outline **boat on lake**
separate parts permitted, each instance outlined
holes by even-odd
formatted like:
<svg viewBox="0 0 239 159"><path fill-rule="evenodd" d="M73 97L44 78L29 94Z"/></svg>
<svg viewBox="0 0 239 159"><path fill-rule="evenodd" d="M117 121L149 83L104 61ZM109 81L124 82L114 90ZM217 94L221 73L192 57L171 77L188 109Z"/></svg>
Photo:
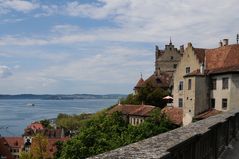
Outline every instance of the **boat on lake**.
<svg viewBox="0 0 239 159"><path fill-rule="evenodd" d="M35 104L33 103L27 103L27 106L35 106Z"/></svg>

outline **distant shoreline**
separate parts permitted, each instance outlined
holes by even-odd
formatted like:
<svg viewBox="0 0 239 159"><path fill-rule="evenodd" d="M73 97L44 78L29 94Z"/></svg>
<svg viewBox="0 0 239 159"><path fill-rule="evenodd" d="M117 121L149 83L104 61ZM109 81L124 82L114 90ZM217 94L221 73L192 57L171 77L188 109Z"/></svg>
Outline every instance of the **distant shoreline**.
<svg viewBox="0 0 239 159"><path fill-rule="evenodd" d="M5 100L3 99L7 100L16 99L27 99L31 100L35 99L42 100L67 100L84 99L118 99L126 97L128 95L120 94L110 94L104 95L86 94L77 94L67 95L63 94L57 95L47 95L49 94L44 95L28 94L20 94L16 95L0 95L0 100Z"/></svg>

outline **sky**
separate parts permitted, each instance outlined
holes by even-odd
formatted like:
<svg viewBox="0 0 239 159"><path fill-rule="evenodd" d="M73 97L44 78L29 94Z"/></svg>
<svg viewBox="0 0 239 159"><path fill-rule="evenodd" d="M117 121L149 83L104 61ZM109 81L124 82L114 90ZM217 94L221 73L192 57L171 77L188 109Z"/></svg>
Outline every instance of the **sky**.
<svg viewBox="0 0 239 159"><path fill-rule="evenodd" d="M118 93L127 94L132 92L133 88L139 79L141 71L145 79L154 72L154 57L155 45L158 45L160 49L164 49L165 44L169 44L170 36L175 47L192 42L194 47L205 48L213 48L218 47L218 43L221 39L228 38L230 43L236 43L236 34L239 33L239 16L238 12L239 0L170 0L77 0L0 0L0 94L18 94L23 93L46 94L67 94L84 93L103 94Z"/></svg>

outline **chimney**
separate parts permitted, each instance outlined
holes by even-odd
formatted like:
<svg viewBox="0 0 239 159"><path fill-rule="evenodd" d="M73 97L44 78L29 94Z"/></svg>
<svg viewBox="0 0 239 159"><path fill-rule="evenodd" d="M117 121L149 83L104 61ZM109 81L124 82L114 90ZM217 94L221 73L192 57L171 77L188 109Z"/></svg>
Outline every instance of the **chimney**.
<svg viewBox="0 0 239 159"><path fill-rule="evenodd" d="M156 44L155 46L155 52L157 53L159 50L159 48Z"/></svg>
<svg viewBox="0 0 239 159"><path fill-rule="evenodd" d="M159 67L156 72L156 76L160 76L160 74L161 72Z"/></svg>
<svg viewBox="0 0 239 159"><path fill-rule="evenodd" d="M180 53L183 54L184 50L184 45L181 45L180 48Z"/></svg>
<svg viewBox="0 0 239 159"><path fill-rule="evenodd" d="M188 44L188 47L192 47L192 43L190 41Z"/></svg>
<svg viewBox="0 0 239 159"><path fill-rule="evenodd" d="M220 48L221 46L222 48L223 44L220 40L219 45Z"/></svg>
<svg viewBox="0 0 239 159"><path fill-rule="evenodd" d="M202 62L200 65L200 73L203 74L204 74L204 64Z"/></svg>
<svg viewBox="0 0 239 159"><path fill-rule="evenodd" d="M223 39L223 46L227 46L228 45L228 41L230 40L227 39Z"/></svg>

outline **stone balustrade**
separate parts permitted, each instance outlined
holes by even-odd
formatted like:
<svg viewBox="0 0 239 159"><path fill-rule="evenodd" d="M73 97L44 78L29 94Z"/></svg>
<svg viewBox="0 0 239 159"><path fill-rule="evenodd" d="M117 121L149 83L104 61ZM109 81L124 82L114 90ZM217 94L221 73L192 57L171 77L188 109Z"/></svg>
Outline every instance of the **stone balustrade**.
<svg viewBox="0 0 239 159"><path fill-rule="evenodd" d="M231 141L235 138L239 130L239 110L233 110L226 112L188 125L153 137L113 150L96 156L91 157L91 159L131 159L183 159L217 159L227 147Z"/></svg>

